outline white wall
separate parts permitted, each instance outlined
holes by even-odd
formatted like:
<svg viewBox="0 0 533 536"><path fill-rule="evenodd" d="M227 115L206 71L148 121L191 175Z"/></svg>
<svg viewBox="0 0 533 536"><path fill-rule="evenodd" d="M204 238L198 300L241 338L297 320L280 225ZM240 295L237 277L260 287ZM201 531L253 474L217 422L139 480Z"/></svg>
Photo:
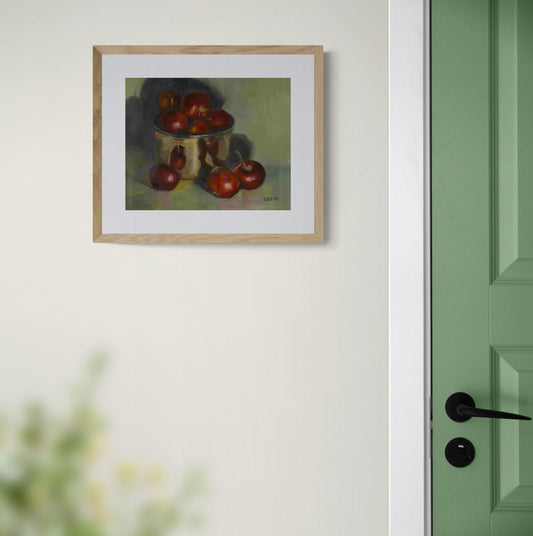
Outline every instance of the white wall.
<svg viewBox="0 0 533 536"><path fill-rule="evenodd" d="M21 0L3 4L0 25L1 82L0 87L0 221L2 232L0 271L0 403L6 408L31 395L59 397L93 348L109 349L113 362L102 401L111 422L110 451L118 455L181 467L195 459L206 465L214 492L206 534L213 536L312 536L385 535L387 522L387 305L386 301L387 15L386 0L311 0L150 2L137 0ZM318 246L270 245L96 245L91 242L92 172L92 49L93 44L323 44L325 48L326 243Z"/></svg>

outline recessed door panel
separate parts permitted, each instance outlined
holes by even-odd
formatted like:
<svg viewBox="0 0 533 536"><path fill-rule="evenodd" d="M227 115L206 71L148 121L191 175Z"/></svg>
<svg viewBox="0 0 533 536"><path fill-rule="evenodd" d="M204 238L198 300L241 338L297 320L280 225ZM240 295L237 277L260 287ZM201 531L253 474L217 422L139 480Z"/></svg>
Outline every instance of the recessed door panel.
<svg viewBox="0 0 533 536"><path fill-rule="evenodd" d="M530 421L497 420L493 422L494 432L494 509L499 510L533 510L533 439L533 427ZM493 408L505 411L533 416L533 347L520 349L512 348L493 349Z"/></svg>
<svg viewBox="0 0 533 536"><path fill-rule="evenodd" d="M533 281L533 107L530 102L533 91L533 2L529 0L500 0L494 2L492 7L493 29L491 55L493 115L492 119L493 139L493 172L494 220L495 232L493 237L494 277L495 281Z"/></svg>

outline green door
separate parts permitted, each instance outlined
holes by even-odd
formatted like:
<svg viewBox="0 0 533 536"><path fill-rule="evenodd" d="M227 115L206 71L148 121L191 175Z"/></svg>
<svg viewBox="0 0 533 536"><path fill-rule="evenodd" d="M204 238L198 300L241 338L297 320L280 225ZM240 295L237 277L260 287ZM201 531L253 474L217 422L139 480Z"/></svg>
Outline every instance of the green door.
<svg viewBox="0 0 533 536"><path fill-rule="evenodd" d="M533 416L533 0L432 0L432 298L433 524L434 536L533 536L533 422L473 417L463 423L452 420L444 409L449 396L457 392L469 393L478 407ZM446 447L453 438L461 438L449 452L457 460L469 461L467 439L475 447L475 458L463 468L452 466L445 456Z"/></svg>

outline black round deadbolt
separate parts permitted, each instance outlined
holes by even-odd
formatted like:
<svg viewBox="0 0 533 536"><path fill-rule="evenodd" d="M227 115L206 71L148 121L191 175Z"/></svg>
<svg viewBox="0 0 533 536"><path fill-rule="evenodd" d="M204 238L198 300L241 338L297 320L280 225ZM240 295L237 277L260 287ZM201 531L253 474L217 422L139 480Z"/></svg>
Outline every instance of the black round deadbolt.
<svg viewBox="0 0 533 536"><path fill-rule="evenodd" d="M451 440L447 445L445 451L445 455L448 462L455 467L462 468L471 464L475 457L475 449L473 444L468 439L459 437Z"/></svg>

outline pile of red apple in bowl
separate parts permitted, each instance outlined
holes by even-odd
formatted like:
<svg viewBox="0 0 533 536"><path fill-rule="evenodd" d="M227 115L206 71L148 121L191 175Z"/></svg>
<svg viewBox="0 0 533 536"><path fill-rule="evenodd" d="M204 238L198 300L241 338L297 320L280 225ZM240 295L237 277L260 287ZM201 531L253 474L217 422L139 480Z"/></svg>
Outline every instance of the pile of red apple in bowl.
<svg viewBox="0 0 533 536"><path fill-rule="evenodd" d="M258 188L264 182L266 174L264 167L257 161L243 159L231 170L218 159L218 140L217 135L231 128L234 121L232 116L223 109L211 109L211 103L208 94L196 92L188 93L184 99L175 91L169 90L159 96L159 106L161 113L156 120L158 128L164 132L185 138L192 137L199 137L198 143L199 151L197 156L207 166L206 157L208 153L215 166L209 171L205 185L208 191L217 197L224 198L233 197L240 189L251 190ZM161 163L152 166L148 175L151 185L158 190L173 190L181 180L181 170L186 166L187 158L184 145L177 145L172 149L168 164Z"/></svg>
<svg viewBox="0 0 533 536"><path fill-rule="evenodd" d="M161 112L156 121L158 126L162 131L172 134L181 133L190 136L221 132L229 128L233 123L233 117L223 109L212 109L210 99L207 94L199 92L192 92L186 95L182 102L180 95L175 91L169 90L161 94L159 98L159 107Z"/></svg>

